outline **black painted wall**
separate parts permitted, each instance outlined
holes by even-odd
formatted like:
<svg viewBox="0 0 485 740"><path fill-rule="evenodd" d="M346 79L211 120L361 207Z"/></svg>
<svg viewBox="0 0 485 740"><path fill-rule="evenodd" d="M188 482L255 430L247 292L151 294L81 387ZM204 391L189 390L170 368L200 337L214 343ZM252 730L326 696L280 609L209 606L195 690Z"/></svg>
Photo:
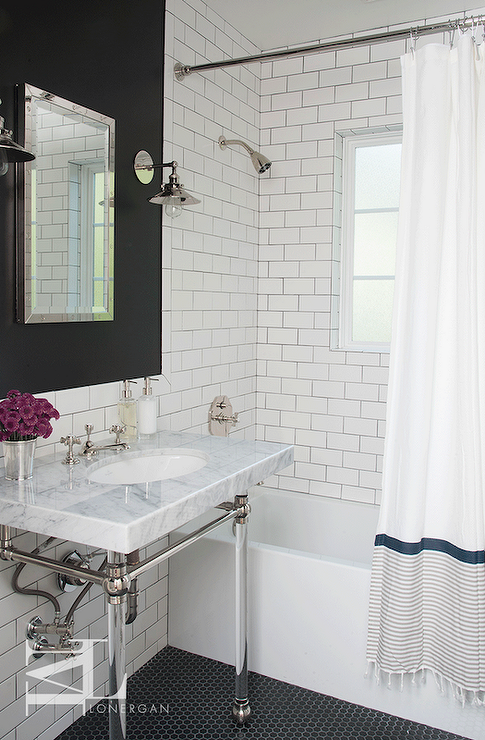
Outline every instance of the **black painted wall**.
<svg viewBox="0 0 485 740"><path fill-rule="evenodd" d="M10 3L0 0L0 45L2 60L0 75L1 115L5 116L7 128L14 128L14 87L16 83L28 82L38 87L113 117L116 123L115 232L115 321L104 322L40 325L22 325L15 322L15 252L14 165L0 181L0 399L11 388L32 392L48 391L158 374L160 370L160 332L161 208L147 202L147 198L157 192L160 180L156 177L150 185L142 185L133 174L133 157L139 149L149 150L155 162L161 161L163 36L164 0L84 0L80 2L44 0L37 3Z"/></svg>

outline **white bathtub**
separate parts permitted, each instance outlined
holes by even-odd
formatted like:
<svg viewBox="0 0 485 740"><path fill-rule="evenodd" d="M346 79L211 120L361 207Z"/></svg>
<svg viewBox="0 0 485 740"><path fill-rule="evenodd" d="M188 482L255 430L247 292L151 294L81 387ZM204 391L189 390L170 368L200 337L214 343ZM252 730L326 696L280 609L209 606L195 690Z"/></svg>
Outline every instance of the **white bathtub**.
<svg viewBox="0 0 485 740"><path fill-rule="evenodd" d="M463 708L450 694L442 696L432 676L416 684L406 680L403 688L377 683L371 672L366 676L365 652L371 560L378 513L376 508L368 505L294 493L265 491L258 488L251 497L249 564L248 661L250 670L325 694L439 728L475 740L485 738L485 708L467 705ZM234 610L233 583L234 539L229 524L171 558L169 568L169 643L176 647L228 663L234 663L233 634Z"/></svg>

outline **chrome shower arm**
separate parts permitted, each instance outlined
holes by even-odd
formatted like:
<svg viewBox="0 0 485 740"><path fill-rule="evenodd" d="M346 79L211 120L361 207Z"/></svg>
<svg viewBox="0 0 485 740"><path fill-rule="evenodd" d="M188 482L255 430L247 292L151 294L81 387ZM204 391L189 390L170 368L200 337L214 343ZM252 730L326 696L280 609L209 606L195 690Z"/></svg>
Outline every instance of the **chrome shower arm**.
<svg viewBox="0 0 485 740"><path fill-rule="evenodd" d="M226 149L228 145L240 145L247 151L258 174L261 174L271 167L271 162L267 157L256 151L245 142L241 140L227 140L222 134L218 140L219 145L222 150Z"/></svg>
<svg viewBox="0 0 485 740"><path fill-rule="evenodd" d="M222 150L227 147L225 146L236 144L243 146L250 155L256 151L251 148L248 144L243 141L239 140L227 140L221 136L219 140L219 144Z"/></svg>

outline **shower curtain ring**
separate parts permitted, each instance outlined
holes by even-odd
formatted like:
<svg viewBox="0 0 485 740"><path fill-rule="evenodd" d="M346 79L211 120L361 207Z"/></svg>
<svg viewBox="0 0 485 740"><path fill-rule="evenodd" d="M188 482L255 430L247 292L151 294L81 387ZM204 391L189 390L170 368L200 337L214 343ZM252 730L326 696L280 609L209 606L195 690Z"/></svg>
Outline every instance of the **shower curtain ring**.
<svg viewBox="0 0 485 740"><path fill-rule="evenodd" d="M410 50L414 58L414 54L416 49L416 44L418 36L417 29L415 28L411 28L410 31Z"/></svg>

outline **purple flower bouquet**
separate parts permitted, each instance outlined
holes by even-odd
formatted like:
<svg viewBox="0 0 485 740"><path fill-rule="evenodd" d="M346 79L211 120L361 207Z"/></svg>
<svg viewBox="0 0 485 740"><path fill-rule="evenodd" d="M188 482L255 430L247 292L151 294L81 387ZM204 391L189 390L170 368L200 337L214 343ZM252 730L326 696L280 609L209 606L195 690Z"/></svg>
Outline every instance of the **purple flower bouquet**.
<svg viewBox="0 0 485 740"><path fill-rule="evenodd" d="M53 430L50 419L59 419L59 413L47 399L36 398L30 393L21 393L17 390L9 390L6 399L0 402L0 441L23 441L35 439L39 437L48 438Z"/></svg>

